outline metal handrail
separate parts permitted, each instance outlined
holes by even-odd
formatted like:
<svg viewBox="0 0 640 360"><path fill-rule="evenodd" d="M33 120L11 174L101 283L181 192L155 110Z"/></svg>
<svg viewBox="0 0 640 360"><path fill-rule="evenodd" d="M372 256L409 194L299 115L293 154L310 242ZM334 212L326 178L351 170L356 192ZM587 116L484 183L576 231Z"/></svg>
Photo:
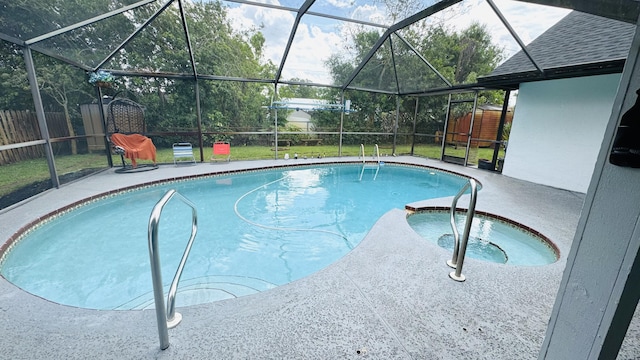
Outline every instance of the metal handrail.
<svg viewBox="0 0 640 360"><path fill-rule="evenodd" d="M454 237L454 246L452 259L447 261L447 265L456 269L449 274L452 279L460 282L465 281L465 276L461 274L467 246L470 231L474 215L477 198L477 183L475 179L470 178L454 198L450 210L450 221ZM465 193L468 188L471 188L471 195L463 234L461 239L460 239L455 220L456 205L459 198Z"/></svg>
<svg viewBox="0 0 640 360"><path fill-rule="evenodd" d="M362 166L359 178L359 181L361 181L365 170L365 168L367 168L366 162L366 158L365 153L364 144L361 144L360 149L360 153L359 157L362 156ZM373 180L375 180L379 171L380 165L381 164L379 152L379 148L377 144L375 144L374 147L374 151L373 156L375 157L376 163L375 167L376 171ZM368 168L372 168L371 166Z"/></svg>
<svg viewBox="0 0 640 360"><path fill-rule="evenodd" d="M197 232L197 211L194 204L175 190L169 190L158 202L154 207L151 213L148 226L148 238L154 296L157 321L161 349L164 350L169 347L168 328L172 328L178 325L182 319L181 314L175 312L175 298L179 281ZM164 293L158 247L158 228L162 211L167 202L173 198L175 195L192 209L192 229L190 237L169 289L167 300L167 307L165 310L164 297Z"/></svg>
<svg viewBox="0 0 640 360"><path fill-rule="evenodd" d="M378 144L375 144L374 147L374 151L373 156L375 156L375 159L377 163L380 163L380 159L379 148ZM360 150L359 157L363 157L362 158L363 165L366 161L366 160L364 144L361 144L360 146Z"/></svg>

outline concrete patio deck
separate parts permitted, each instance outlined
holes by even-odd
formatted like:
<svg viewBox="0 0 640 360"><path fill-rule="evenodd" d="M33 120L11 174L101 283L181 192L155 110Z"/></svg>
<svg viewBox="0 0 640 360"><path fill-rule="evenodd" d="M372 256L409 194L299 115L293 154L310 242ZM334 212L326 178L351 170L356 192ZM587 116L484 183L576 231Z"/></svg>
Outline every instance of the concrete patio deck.
<svg viewBox="0 0 640 360"><path fill-rule="evenodd" d="M436 167L476 178L483 184L476 209L505 217L537 230L552 240L561 251L561 259L552 265L532 267L502 265L467 259L463 268L468 280L461 283L450 280L445 262L451 254L420 237L407 225L405 209L394 209L383 215L363 240L354 250L330 266L308 277L259 294L177 309L183 316L182 324L169 331L170 348L160 351L154 310L100 311L62 306L26 293L4 279L0 278L0 312L2 316L0 339L0 358L15 359L398 359L535 359L540 349L583 203L584 195L512 179L495 173L414 157L393 157L384 161ZM119 188L153 181L214 172L299 164L358 161L355 157L300 160L249 161L189 166L162 165L158 170L134 174L117 174L111 169L46 192L7 211L0 212L0 238L3 242L32 221L74 202ZM638 354L638 325L634 324L618 358L631 359ZM451 198L415 202L414 206L450 206ZM458 204L466 207L464 197Z"/></svg>

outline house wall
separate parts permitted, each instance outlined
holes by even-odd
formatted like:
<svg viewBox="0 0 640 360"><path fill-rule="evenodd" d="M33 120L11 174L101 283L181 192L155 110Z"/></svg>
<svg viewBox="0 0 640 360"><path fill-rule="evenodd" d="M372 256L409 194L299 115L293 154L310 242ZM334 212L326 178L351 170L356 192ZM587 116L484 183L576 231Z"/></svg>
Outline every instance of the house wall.
<svg viewBox="0 0 640 360"><path fill-rule="evenodd" d="M612 74L587 77L526 83L520 86L503 171L503 175L568 190L586 193L603 138L604 131L609 119L621 74Z"/></svg>

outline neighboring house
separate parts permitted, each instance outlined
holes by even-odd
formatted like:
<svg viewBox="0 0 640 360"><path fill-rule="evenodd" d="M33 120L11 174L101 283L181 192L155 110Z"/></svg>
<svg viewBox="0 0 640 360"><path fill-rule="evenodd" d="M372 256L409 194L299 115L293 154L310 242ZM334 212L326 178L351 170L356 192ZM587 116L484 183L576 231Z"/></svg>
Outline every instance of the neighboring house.
<svg viewBox="0 0 640 360"><path fill-rule="evenodd" d="M295 127L299 129L304 132L309 132L313 130L313 125L311 122L311 115L307 112L303 110L295 110L287 116L287 124Z"/></svg>
<svg viewBox="0 0 640 360"><path fill-rule="evenodd" d="M335 109L341 109L340 105L330 104L328 101L320 99L302 98L286 98L281 101L275 102L272 104L275 108L291 111L287 116L287 124L298 128L304 132L310 132L314 131L314 127L311 121L311 113L315 111Z"/></svg>
<svg viewBox="0 0 640 360"><path fill-rule="evenodd" d="M499 66L489 76L479 79L479 83L510 89L519 88L508 148L502 173L507 176L568 190L586 193L590 182L596 159L602 143L605 129L610 117L621 74L635 31L635 25L584 13L573 11L529 44L526 49L544 73L539 72L522 50Z"/></svg>

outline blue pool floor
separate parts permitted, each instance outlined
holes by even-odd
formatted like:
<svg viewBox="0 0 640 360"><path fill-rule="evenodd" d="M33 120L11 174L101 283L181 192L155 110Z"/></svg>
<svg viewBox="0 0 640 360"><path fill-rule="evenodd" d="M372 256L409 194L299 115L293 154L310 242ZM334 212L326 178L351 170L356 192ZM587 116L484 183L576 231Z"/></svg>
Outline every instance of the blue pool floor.
<svg viewBox="0 0 640 360"><path fill-rule="evenodd" d="M341 260L317 273L284 286L249 296L177 309L183 316L182 323L169 331L170 348L160 351L154 310L122 311L98 311L63 306L32 296L0 278L0 312L3 316L0 337L1 358L13 359L361 359L534 359L541 346L585 195L533 184L484 171L413 157L396 157L387 161L433 166L476 177L483 185L476 209L505 217L534 228L555 242L561 253L560 261L543 267L509 266L467 259L463 272L468 280L462 283L452 281L448 276L450 270L445 263L450 254L416 234L405 221L405 209L393 210L383 215L359 245ZM163 164L158 170L135 174L118 174L109 170L47 192L0 214L0 239L7 239L24 225L69 203L121 187L157 180L212 172L318 162L357 161L354 157L302 160L249 161L179 167ZM640 343L640 326L635 318L621 350L620 359L634 358ZM411 206L450 206L451 198L412 203Z"/></svg>

